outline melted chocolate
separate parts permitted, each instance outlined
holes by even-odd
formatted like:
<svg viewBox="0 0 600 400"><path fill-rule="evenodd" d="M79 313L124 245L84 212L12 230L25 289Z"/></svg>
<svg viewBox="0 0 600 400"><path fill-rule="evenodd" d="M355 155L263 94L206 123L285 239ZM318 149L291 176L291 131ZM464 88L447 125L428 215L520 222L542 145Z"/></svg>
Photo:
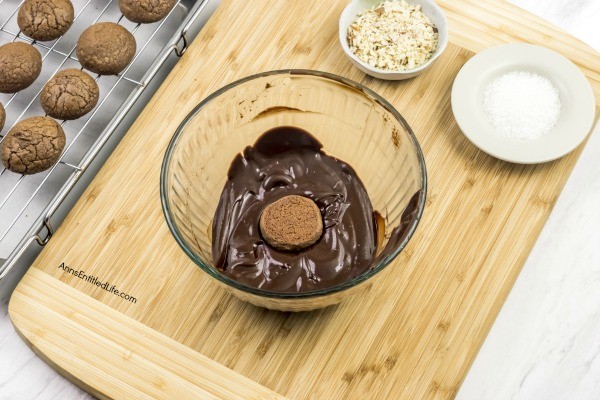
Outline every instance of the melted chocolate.
<svg viewBox="0 0 600 400"><path fill-rule="evenodd" d="M343 283L367 271L373 263L377 248L377 229L371 202L361 181L349 165L324 153L320 142L303 130L293 127L280 127L271 130L262 135L252 147L248 147L234 159L228 173L228 177L214 218L213 231L213 257L216 266L223 274L247 286L275 292L303 292L326 288ZM301 195L312 199L318 206L323 217L324 229L322 236L314 245L298 252L279 251L267 245L260 234L259 221L263 209L269 204L287 195Z"/></svg>

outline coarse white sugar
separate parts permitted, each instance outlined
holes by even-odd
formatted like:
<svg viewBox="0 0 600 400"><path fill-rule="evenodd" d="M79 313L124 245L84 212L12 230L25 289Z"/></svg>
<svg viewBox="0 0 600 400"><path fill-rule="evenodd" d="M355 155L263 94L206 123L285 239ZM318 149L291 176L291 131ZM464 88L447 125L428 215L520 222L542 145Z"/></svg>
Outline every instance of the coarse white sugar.
<svg viewBox="0 0 600 400"><path fill-rule="evenodd" d="M538 139L548 133L558 122L561 112L561 104L559 92L549 79L538 74L520 71L515 71L503 75L495 79L485 88L483 104L485 112L491 125L501 134L515 139L526 140Z"/></svg>

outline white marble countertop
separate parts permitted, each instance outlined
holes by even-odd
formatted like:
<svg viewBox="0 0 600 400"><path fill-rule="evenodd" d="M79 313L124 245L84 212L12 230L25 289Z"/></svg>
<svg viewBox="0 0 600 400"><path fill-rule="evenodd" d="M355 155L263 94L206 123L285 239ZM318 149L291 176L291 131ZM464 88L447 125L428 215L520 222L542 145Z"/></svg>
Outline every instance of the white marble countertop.
<svg viewBox="0 0 600 400"><path fill-rule="evenodd" d="M457 396L458 400L600 400L600 132L598 127L589 142L537 243ZM0 400L40 400L87 399L92 398L60 376L42 361L22 342L14 331L7 314L6 304L0 304ZM578 37L600 51L600 0L511 0L512 2L545 18Z"/></svg>

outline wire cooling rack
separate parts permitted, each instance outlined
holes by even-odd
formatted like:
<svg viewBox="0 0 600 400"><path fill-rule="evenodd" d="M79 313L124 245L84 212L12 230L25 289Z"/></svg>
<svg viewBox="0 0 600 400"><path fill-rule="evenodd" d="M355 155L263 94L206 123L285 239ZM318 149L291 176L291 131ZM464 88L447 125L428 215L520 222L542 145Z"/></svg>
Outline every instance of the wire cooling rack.
<svg viewBox="0 0 600 400"><path fill-rule="evenodd" d="M1 142L10 128L19 121L28 117L45 115L39 101L39 95L46 82L60 70L68 68L83 69L76 58L76 43L82 31L96 22L116 22L128 29L136 37L137 51L132 63L120 74L115 76L92 75L100 87L100 98L95 109L87 115L75 121L60 121L67 138L66 146L57 164L45 172L33 175L20 175L7 170L0 163L0 258L14 260L25 247L35 240L41 245L45 245L53 234L52 216L84 172L170 55L174 52L181 56L187 45L186 31L199 15L206 1L179 0L167 17L155 24L137 24L129 21L120 13L117 0L73 0L75 19L69 31L59 39L51 42L39 42L22 35L15 20L23 0L0 0L0 45L10 42L20 41L32 44L41 52L43 63L41 75L32 86L15 94L0 94L0 101L4 105L7 116L6 124L0 135ZM0 264L0 279L9 266Z"/></svg>

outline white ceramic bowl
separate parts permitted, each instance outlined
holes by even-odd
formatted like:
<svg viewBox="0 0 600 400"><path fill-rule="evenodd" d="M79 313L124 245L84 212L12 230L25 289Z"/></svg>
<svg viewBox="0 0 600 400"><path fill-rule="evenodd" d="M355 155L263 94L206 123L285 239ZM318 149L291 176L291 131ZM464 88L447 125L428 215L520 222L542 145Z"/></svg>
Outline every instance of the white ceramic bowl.
<svg viewBox="0 0 600 400"><path fill-rule="evenodd" d="M339 20L339 39L343 50L352 63L359 69L367 74L376 78L387 80L402 80L412 78L421 74L443 53L447 46L448 42L448 25L446 17L442 9L438 6L434 0L406 0L408 4L420 5L424 14L427 15L438 29L439 38L438 47L432 57L424 64L414 69L403 71L391 71L373 67L360 59L350 51L347 39L347 31L349 26L355 18L358 13L377 5L383 0L353 0L343 11Z"/></svg>
<svg viewBox="0 0 600 400"><path fill-rule="evenodd" d="M595 117L596 107L593 91L584 74L570 61L561 55L544 47L522 43L517 43L495 47L484 51L475 56L465 64L455 79L452 91L452 107L456 121L467 138L480 149L495 157L506 161L523 164L535 164L555 160L569 153L581 144L592 129ZM529 140L520 140L501 135L488 121L483 106L483 93L488 84L500 76L513 71L523 71L533 73L547 77L559 91L562 108L558 122L550 132L540 138Z"/></svg>

